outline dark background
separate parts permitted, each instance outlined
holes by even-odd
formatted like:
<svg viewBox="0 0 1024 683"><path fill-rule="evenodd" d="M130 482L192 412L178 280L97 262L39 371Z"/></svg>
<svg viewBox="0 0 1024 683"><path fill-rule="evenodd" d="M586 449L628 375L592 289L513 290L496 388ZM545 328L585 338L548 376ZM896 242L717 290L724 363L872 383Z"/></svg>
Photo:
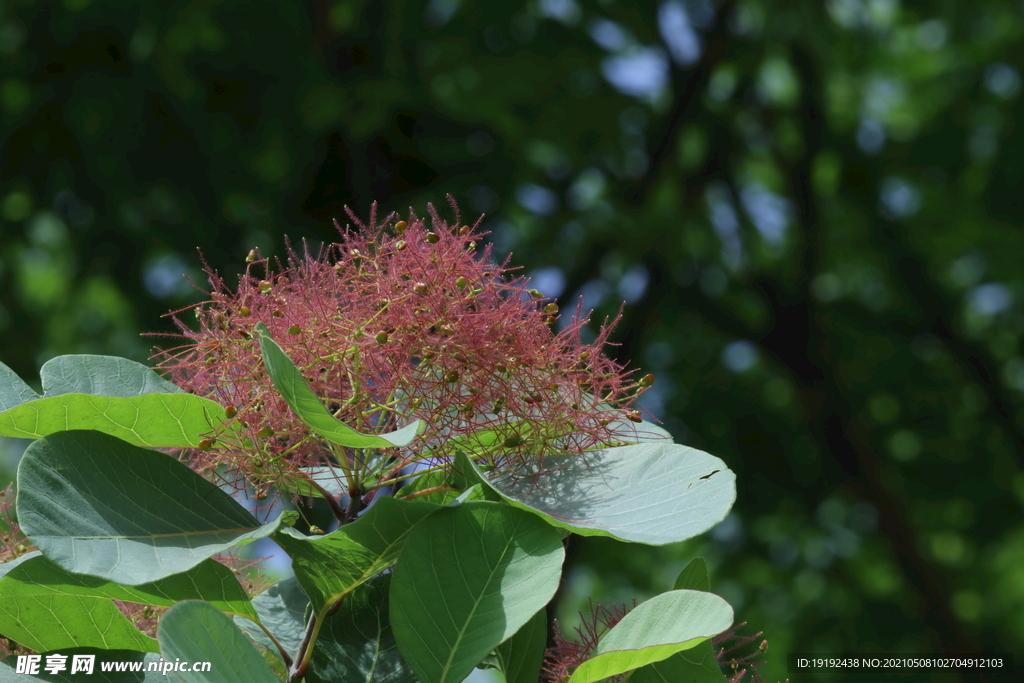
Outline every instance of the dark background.
<svg viewBox="0 0 1024 683"><path fill-rule="evenodd" d="M786 652L933 654L1024 651L1024 411L1021 173L1024 169L1022 4L987 0L955 3L843 0L829 2L552 0L538 2L418 1L129 2L13 0L0 12L0 358L27 379L52 355L88 351L147 359L152 342L138 333L172 329L162 314L201 297L180 275L203 282L197 248L231 283L250 247L282 255L285 236L326 241L346 204L365 216L371 201L400 212L454 195L468 215L483 213L499 256L508 254L566 307L582 296L599 319L627 301L611 354L659 377L645 404L680 441L721 456L739 475L734 514L707 536L664 549L586 540L573 560L565 622L589 594L607 603L667 590L687 558L706 556L715 588L770 642L764 680L783 680ZM794 680L889 680L876 674L797 675ZM956 674L920 673L900 680L955 681Z"/></svg>

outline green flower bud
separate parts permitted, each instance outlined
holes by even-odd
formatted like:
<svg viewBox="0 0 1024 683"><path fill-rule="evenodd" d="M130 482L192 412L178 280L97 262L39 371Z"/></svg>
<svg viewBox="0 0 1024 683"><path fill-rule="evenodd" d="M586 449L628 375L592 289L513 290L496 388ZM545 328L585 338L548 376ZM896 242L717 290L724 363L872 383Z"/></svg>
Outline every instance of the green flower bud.
<svg viewBox="0 0 1024 683"><path fill-rule="evenodd" d="M258 285L258 288L260 292L265 294L270 292L272 289L272 283L266 280L261 280Z"/></svg>
<svg viewBox="0 0 1024 683"><path fill-rule="evenodd" d="M502 445L506 448L514 448L519 446L524 443L524 439L518 433L514 433L505 438Z"/></svg>
<svg viewBox="0 0 1024 683"><path fill-rule="evenodd" d="M431 244L435 244L439 242L440 238L438 234L433 232L428 232L425 237L426 241Z"/></svg>
<svg viewBox="0 0 1024 683"><path fill-rule="evenodd" d="M388 342L389 336L387 332L382 330L375 335L375 339L378 344L384 344Z"/></svg>
<svg viewBox="0 0 1024 683"><path fill-rule="evenodd" d="M555 303L550 303L545 306L544 311L546 313L549 315L553 315L559 312L559 306Z"/></svg>
<svg viewBox="0 0 1024 683"><path fill-rule="evenodd" d="M464 277L460 276L455 281L456 287L460 290L464 290L468 284L468 280Z"/></svg>
<svg viewBox="0 0 1024 683"><path fill-rule="evenodd" d="M258 258L258 251L255 247L249 251L245 260L246 263L250 263Z"/></svg>
<svg viewBox="0 0 1024 683"><path fill-rule="evenodd" d="M543 298L544 295L538 290L536 289L527 290L531 297L538 299Z"/></svg>
<svg viewBox="0 0 1024 683"><path fill-rule="evenodd" d="M401 235L406 231L407 227L407 223L404 221L398 221L394 227L396 234Z"/></svg>
<svg viewBox="0 0 1024 683"><path fill-rule="evenodd" d="M654 382L655 378L655 374L647 374L641 378L638 382L639 386L646 388L652 386Z"/></svg>
<svg viewBox="0 0 1024 683"><path fill-rule="evenodd" d="M296 335L300 334L301 331L299 326L294 324L288 328L288 334L292 335Z"/></svg>
<svg viewBox="0 0 1024 683"><path fill-rule="evenodd" d="M426 283L418 282L413 285L413 290L416 294L425 295L428 291L428 287Z"/></svg>

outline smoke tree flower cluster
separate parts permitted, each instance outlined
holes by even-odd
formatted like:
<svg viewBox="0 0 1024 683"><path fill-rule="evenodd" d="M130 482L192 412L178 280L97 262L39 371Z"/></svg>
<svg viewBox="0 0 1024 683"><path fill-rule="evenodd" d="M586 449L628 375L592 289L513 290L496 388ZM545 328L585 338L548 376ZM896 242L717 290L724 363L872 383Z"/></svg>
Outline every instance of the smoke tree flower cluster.
<svg viewBox="0 0 1024 683"><path fill-rule="evenodd" d="M261 321L299 368L309 386L338 419L364 433L386 432L421 419L425 427L417 440L393 453L398 465L382 475L393 477L412 461L446 462L460 448L491 457L490 466L507 471L554 453L584 453L617 441L611 426L625 419L641 420L632 402L654 380L652 375L631 382L623 368L602 353L611 327L605 324L593 342L584 343L579 335L587 320L578 315L557 334L552 331L559 307L493 260L475 227L442 221L431 206L429 224L413 214L407 220L375 219L342 233L340 241L315 254L290 252L287 264L276 269L254 254L236 290L210 271L211 300L195 308L199 330L177 321L188 344L164 353L159 365L180 387L222 403L244 430L216 434L188 456L196 467L210 469L224 464L264 486L297 475L300 469L343 459L345 470L359 467L358 458L315 437L277 393L263 363L253 326ZM387 484L378 476L367 488Z"/></svg>
<svg viewBox="0 0 1024 683"><path fill-rule="evenodd" d="M611 327L607 323L587 342L582 311L560 325L558 307L483 248L477 226L443 221L431 207L428 220L371 217L317 252L289 250L286 261L272 264L254 251L236 288L211 270L209 300L192 308L199 324L178 320L184 344L158 353L158 371L126 359L94 355L60 356L40 368L41 395L0 362L0 436L32 439L18 465L16 518L9 518L11 494L3 494L0 578L0 636L7 651L59 652L81 647L135 652L137 661L212 661L210 676L192 671L192 683L223 683L223 671L257 683L356 680L372 683L460 683L476 668L497 668L509 683L700 680L736 683L757 676L754 657L736 651L732 607L710 590L705 564L694 557L671 589L629 609L597 609L571 643L546 616L557 606L568 541L576 534L653 545L675 544L703 533L726 517L735 499L735 476L720 458L674 442L666 430L642 420L635 399L653 384L604 355ZM271 539L291 559L292 576L271 587L242 576L230 552L258 539ZM336 519L328 533L301 519L307 502L265 506L258 520L224 481L258 494L323 498Z"/></svg>

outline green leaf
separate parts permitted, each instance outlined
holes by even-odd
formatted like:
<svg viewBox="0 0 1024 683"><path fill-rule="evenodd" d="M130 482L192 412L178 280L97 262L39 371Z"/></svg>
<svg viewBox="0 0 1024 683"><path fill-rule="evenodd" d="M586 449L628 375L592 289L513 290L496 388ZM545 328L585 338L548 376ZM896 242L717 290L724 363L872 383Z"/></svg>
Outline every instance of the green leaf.
<svg viewBox="0 0 1024 683"><path fill-rule="evenodd" d="M298 368L272 338L266 325L261 322L256 325L264 362L277 390L304 423L314 431L329 441L346 447L359 448L386 448L407 446L418 435L423 423L419 419L394 432L386 434L363 434L345 424L333 416L309 387Z"/></svg>
<svg viewBox="0 0 1024 683"><path fill-rule="evenodd" d="M13 655L0 659L0 683L26 683L30 681L41 681L45 683L81 683L85 681L92 683L165 683L179 680L162 673L159 668L152 671L145 671L150 664L157 665L161 663L161 658L154 652L146 652L118 649L111 650L92 647L77 647L75 648L64 648L52 654L59 654L67 657L65 670L54 674L45 671L46 660L45 653L40 662L39 673L27 678L25 674L16 673L17 657ZM76 655L94 657L92 674L81 671L71 674L72 664ZM120 671L103 671L102 663L109 663L112 669L115 665L123 669ZM138 671L131 671L132 667L138 667Z"/></svg>
<svg viewBox="0 0 1024 683"><path fill-rule="evenodd" d="M587 453L585 457L577 455L549 456L531 472L524 470L490 479L478 472L479 477L511 504L541 515L551 524L585 536L599 535L652 545L660 545L686 540L706 531L724 519L736 498L735 476L720 459L695 449L661 440L654 442L610 448Z"/></svg>
<svg viewBox="0 0 1024 683"><path fill-rule="evenodd" d="M40 372L45 397L71 393L77 393L119 397L130 397L150 393L184 393L181 388L164 379L147 366L125 358L97 355L82 354L56 357L43 365Z"/></svg>
<svg viewBox="0 0 1024 683"><path fill-rule="evenodd" d="M301 642L306 624L309 600L294 576L278 582L251 600L260 621L274 636L287 652L292 653L296 652ZM259 626L251 620L244 617L235 617L235 623L255 640L264 646L276 656L280 656L278 649Z"/></svg>
<svg viewBox="0 0 1024 683"><path fill-rule="evenodd" d="M157 652L156 641L142 633L120 612L110 599L72 594L45 585L33 588L33 570L47 561L37 552L32 552L2 566L3 576L0 580L0 633L38 652L83 646L110 649L127 649Z"/></svg>
<svg viewBox="0 0 1024 683"><path fill-rule="evenodd" d="M403 501L388 497L381 497L358 519L325 536L306 536L288 527L275 535L275 540L293 560L292 567L298 581L309 598L316 613L321 614L349 592L394 563L410 532L416 524L442 507L436 504L424 501Z"/></svg>
<svg viewBox="0 0 1024 683"><path fill-rule="evenodd" d="M711 640L706 640L691 649L679 652L666 659L639 669L630 678L631 683L727 683L727 679L720 670ZM691 560L678 576L674 586L675 590L696 590L706 592L710 591L710 584L705 561L699 557Z"/></svg>
<svg viewBox="0 0 1024 683"><path fill-rule="evenodd" d="M675 581L674 589L694 590L706 592L710 592L710 583L705 562L703 558L698 557L691 560L681 572Z"/></svg>
<svg viewBox="0 0 1024 683"><path fill-rule="evenodd" d="M206 435L216 430L226 418L222 407L214 401L186 393L145 366L123 358L91 355L74 355L55 358L44 365L40 373L45 394L39 397L7 367L0 365L0 382L7 384L0 392L0 436L24 438L40 438L56 432L77 429L89 429L103 432L137 445L159 447L194 447Z"/></svg>
<svg viewBox="0 0 1024 683"><path fill-rule="evenodd" d="M398 650L388 616L388 598L391 575L381 575L362 585L347 596L337 613L328 617L322 628L314 649L307 678L312 683L418 683L417 678Z"/></svg>
<svg viewBox="0 0 1024 683"><path fill-rule="evenodd" d="M261 525L226 493L169 455L133 446L113 437L93 431L59 432L30 444L21 461L18 472L17 518L26 534L47 557L68 571L93 575L117 583L136 586L189 570L211 556L233 546L271 535L281 523L293 520L297 513L284 513L271 523Z"/></svg>
<svg viewBox="0 0 1024 683"><path fill-rule="evenodd" d="M192 663L211 662L210 672L180 671L174 672L187 683L281 683L250 639L238 629L229 617L208 603L200 601L187 601L176 604L163 615L158 626L158 639L162 656L169 661L179 660Z"/></svg>
<svg viewBox="0 0 1024 683"><path fill-rule="evenodd" d="M244 589L230 569L211 559L205 560L188 571L138 586L125 586L84 574L74 574L62 568L39 553L33 558L6 572L0 579L0 602L11 598L14 602L64 596L76 596L129 602L147 605L169 607L186 599L204 599L224 612L257 618L257 614Z"/></svg>
<svg viewBox="0 0 1024 683"><path fill-rule="evenodd" d="M537 683L543 663L547 638L547 625L546 610L541 609L530 620L511 637L498 646L492 655L493 666L503 673L506 683Z"/></svg>
<svg viewBox="0 0 1024 683"><path fill-rule="evenodd" d="M733 611L726 601L714 594L688 590L675 590L656 596L636 607L602 638L592 658L580 664L568 683L593 683L668 658L677 652L692 648L729 628L733 619Z"/></svg>
<svg viewBox="0 0 1024 683"><path fill-rule="evenodd" d="M393 573L391 592L391 621L401 652L423 683L460 683L485 656L529 621L555 595L565 552L557 532L535 516L500 503L474 501L441 510L419 524L406 543Z"/></svg>

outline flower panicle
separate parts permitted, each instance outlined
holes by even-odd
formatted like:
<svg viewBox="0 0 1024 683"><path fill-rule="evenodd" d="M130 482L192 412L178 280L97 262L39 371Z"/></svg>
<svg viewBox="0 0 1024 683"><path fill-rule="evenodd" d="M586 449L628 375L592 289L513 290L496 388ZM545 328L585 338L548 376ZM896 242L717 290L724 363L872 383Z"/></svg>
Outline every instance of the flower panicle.
<svg viewBox="0 0 1024 683"><path fill-rule="evenodd" d="M378 222L375 205L366 224L351 216L358 229L339 227L340 241L313 253L304 243L302 253L290 248L285 262L272 263L253 251L235 290L209 268L209 300L193 308L198 330L174 314L184 345L157 353L160 367L184 390L219 401L241 430L211 434L202 449L185 454L196 469L211 471L228 464L255 482L272 483L297 474L298 469L351 457L313 435L276 393L263 365L253 327L261 321L300 370L313 391L335 417L363 433L385 433L421 419L426 425L417 440L404 449L394 449L394 457L407 462L428 458L438 463L454 455L453 439L485 437L478 445L493 466L511 472L554 453L580 453L616 442L612 424L623 419L640 420L632 402L650 383L632 380L630 371L602 354L612 327L606 322L593 342L583 343L581 333L588 320L579 309L557 334L558 306L535 290L505 262L496 265L477 225L444 222L431 205L429 223L412 212L402 221L393 214Z"/></svg>

